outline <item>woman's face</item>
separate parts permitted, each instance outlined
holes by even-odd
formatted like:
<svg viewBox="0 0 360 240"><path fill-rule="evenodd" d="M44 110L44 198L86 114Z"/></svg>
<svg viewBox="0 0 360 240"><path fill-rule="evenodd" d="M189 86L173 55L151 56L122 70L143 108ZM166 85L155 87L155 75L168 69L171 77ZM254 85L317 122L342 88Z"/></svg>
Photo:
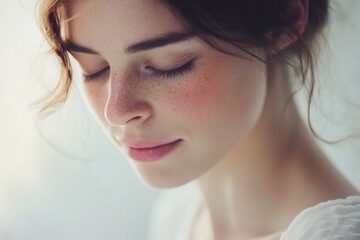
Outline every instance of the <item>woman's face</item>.
<svg viewBox="0 0 360 240"><path fill-rule="evenodd" d="M67 18L72 18L67 24L67 33L70 51L80 65L86 79L82 85L90 105L107 133L131 160L139 175L149 184L160 187L172 187L184 184L199 177L225 158L249 133L253 129L261 114L266 93L265 66L257 61L226 55L208 46L196 37L190 35L180 20L162 1L152 0L76 0L67 10Z"/></svg>

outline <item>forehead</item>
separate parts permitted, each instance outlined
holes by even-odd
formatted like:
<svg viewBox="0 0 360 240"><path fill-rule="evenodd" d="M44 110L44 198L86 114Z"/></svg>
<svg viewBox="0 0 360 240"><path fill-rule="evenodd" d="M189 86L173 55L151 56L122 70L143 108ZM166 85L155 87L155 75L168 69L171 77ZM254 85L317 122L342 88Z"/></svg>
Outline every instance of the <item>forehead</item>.
<svg viewBox="0 0 360 240"><path fill-rule="evenodd" d="M72 0L67 6L65 10L66 28L66 38L70 39L75 42L91 46L100 45L96 47L109 46L115 44L124 49L126 46L143 39L151 38L157 36L162 35L167 32L184 32L185 28L180 19L179 15L174 12L164 1L158 0Z"/></svg>

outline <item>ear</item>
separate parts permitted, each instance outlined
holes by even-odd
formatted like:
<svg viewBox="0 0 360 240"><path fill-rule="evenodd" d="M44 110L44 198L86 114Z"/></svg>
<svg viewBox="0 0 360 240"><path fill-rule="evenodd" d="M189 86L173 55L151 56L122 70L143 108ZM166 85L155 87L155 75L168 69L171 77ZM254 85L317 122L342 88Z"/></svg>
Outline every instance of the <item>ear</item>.
<svg viewBox="0 0 360 240"><path fill-rule="evenodd" d="M299 39L299 38L304 32L308 22L308 0L292 0L289 7L285 12L284 15L280 18L283 23L284 28L280 34L275 38L271 47L270 48L270 53L275 54L285 49L291 45Z"/></svg>

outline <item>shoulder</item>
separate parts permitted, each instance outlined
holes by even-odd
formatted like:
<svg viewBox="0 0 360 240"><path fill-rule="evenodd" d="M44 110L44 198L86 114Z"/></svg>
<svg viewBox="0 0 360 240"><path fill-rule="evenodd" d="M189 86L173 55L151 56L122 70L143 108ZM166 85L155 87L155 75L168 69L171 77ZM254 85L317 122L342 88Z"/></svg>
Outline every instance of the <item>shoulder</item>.
<svg viewBox="0 0 360 240"><path fill-rule="evenodd" d="M164 191L157 201L153 209L149 227L149 240L155 240L184 239L186 238L191 227L192 221L196 213L201 201L201 197L196 187L192 184L189 184L178 188Z"/></svg>
<svg viewBox="0 0 360 240"><path fill-rule="evenodd" d="M341 199L333 200L321 203L313 207L306 209L297 216L282 235L281 240L289 240L287 239L296 240L333 240L338 239L355 240L360 239L360 196L352 196L345 199Z"/></svg>

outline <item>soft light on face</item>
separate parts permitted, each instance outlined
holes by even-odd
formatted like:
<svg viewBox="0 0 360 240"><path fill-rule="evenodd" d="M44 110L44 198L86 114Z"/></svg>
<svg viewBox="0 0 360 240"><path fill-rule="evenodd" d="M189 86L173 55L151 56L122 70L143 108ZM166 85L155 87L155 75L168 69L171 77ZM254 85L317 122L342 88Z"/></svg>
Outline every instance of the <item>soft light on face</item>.
<svg viewBox="0 0 360 240"><path fill-rule="evenodd" d="M129 145L133 147L141 147L178 142L171 150L163 148L158 154L167 153L156 161L145 162L131 161L139 175L149 184L160 187L172 187L184 184L201 176L238 146L256 124L262 111L266 90L265 70L263 64L256 61L226 55L211 48L195 37L187 38L163 46L130 53L126 49L130 46L143 41L172 33L186 33L187 30L169 8L158 0L130 0L114 1L80 0L74 2L67 13L68 17L77 16L68 23L69 38L73 42L91 49L92 53L82 53L75 49L71 52L79 63L85 75L90 76L86 82L82 85L90 104L110 138L130 156ZM136 156L140 154L134 151Z"/></svg>

